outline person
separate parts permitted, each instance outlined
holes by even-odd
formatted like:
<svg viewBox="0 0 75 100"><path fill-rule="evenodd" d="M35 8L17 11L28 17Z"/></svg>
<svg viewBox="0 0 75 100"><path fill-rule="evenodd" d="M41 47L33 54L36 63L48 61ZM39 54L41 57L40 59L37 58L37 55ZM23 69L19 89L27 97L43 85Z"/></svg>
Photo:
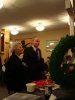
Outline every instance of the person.
<svg viewBox="0 0 75 100"><path fill-rule="evenodd" d="M28 68L27 64L24 62L23 62L21 57L20 57L24 50L21 44L22 43L17 42L13 45L12 50L12 55L9 57L8 61L4 64L5 68L5 76L6 84L9 94L11 91L18 92L25 88L25 84L27 83L28 74L27 76L28 71L27 73Z"/></svg>
<svg viewBox="0 0 75 100"><path fill-rule="evenodd" d="M43 68L45 68L44 75L45 73L45 78L49 75L50 77L49 67L49 63L50 57L47 57L44 63L45 67Z"/></svg>
<svg viewBox="0 0 75 100"><path fill-rule="evenodd" d="M71 63L75 64L75 47L73 47L72 49L71 47L72 56L70 62Z"/></svg>
<svg viewBox="0 0 75 100"><path fill-rule="evenodd" d="M23 58L24 61L28 64L29 68L29 80L30 82L40 80L42 79L42 77L44 70L44 61L41 54L41 50L39 48L40 40L36 37L32 39L32 44L31 42L32 45L31 46L26 48L25 51Z"/></svg>
<svg viewBox="0 0 75 100"><path fill-rule="evenodd" d="M70 64L71 58L72 58L71 55L66 55L63 60L63 64Z"/></svg>
<svg viewBox="0 0 75 100"><path fill-rule="evenodd" d="M25 40L22 40L21 43L23 48L25 49L30 43L27 43L26 45Z"/></svg>
<svg viewBox="0 0 75 100"><path fill-rule="evenodd" d="M26 48L25 41L23 39L21 42L23 48L25 49Z"/></svg>
<svg viewBox="0 0 75 100"><path fill-rule="evenodd" d="M49 63L50 57L47 57L45 62L46 70L49 71Z"/></svg>

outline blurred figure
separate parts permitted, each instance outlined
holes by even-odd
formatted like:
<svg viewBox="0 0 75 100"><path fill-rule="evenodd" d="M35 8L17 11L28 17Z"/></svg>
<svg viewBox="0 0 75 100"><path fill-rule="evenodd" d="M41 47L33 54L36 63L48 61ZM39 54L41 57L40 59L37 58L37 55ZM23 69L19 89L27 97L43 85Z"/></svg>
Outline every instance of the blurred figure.
<svg viewBox="0 0 75 100"><path fill-rule="evenodd" d="M25 49L30 43L27 43L26 45L25 40L22 40L21 43L23 48Z"/></svg>
<svg viewBox="0 0 75 100"><path fill-rule="evenodd" d="M26 48L25 41L23 39L21 42L23 48L25 49Z"/></svg>
<svg viewBox="0 0 75 100"><path fill-rule="evenodd" d="M71 47L72 57L70 61L70 63L71 63L75 64L75 47L73 47L72 49Z"/></svg>
<svg viewBox="0 0 75 100"><path fill-rule="evenodd" d="M71 58L71 55L67 55L64 57L63 64L70 64L72 56Z"/></svg>
<svg viewBox="0 0 75 100"><path fill-rule="evenodd" d="M50 57L47 57L45 63L47 70L48 72L49 70L49 63Z"/></svg>
<svg viewBox="0 0 75 100"><path fill-rule="evenodd" d="M23 54L24 49L22 47L21 43L15 43L13 46L12 50L12 54L6 63L4 64L6 69L5 70L5 75L6 83L8 91L8 92L12 91L16 92L20 91L25 88L25 84L27 83L28 75L27 76L28 71L27 73L28 67L27 65L24 61L23 63L21 59L23 58L20 57L22 53Z"/></svg>
<svg viewBox="0 0 75 100"><path fill-rule="evenodd" d="M32 40L32 46L29 47L25 49L25 51L23 59L28 65L29 67L29 80L30 82L42 79L42 76L44 72L44 66L43 68L44 64L44 61L41 55L41 50L38 48L40 43L40 41L37 37L33 39Z"/></svg>
<svg viewBox="0 0 75 100"><path fill-rule="evenodd" d="M47 57L45 63L44 62L45 66L45 72L44 70L45 78L46 79L48 75L50 79L50 76L49 67L49 63L50 57Z"/></svg>

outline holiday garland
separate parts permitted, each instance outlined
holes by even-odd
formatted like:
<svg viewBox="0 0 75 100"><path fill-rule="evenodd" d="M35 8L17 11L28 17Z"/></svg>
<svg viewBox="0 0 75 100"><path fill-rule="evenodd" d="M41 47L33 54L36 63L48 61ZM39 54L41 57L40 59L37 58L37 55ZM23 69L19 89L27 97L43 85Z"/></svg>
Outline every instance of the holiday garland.
<svg viewBox="0 0 75 100"><path fill-rule="evenodd" d="M50 67L49 66L50 69L51 79L55 81L55 82L59 84L64 84L62 83L67 84L70 80L68 79L72 79L75 80L75 73L74 73L70 75L65 75L63 71L62 70L61 65L65 54L67 53L68 49L75 47L75 36L69 36L65 37L61 38L61 39L52 52L49 63Z"/></svg>

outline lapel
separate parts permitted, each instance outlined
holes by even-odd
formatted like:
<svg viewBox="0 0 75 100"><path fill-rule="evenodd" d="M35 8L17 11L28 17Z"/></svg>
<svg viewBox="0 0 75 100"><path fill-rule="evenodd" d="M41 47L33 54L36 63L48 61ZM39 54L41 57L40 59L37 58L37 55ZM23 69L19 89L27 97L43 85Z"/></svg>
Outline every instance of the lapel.
<svg viewBox="0 0 75 100"><path fill-rule="evenodd" d="M32 56L37 57L40 59L41 57L41 52L39 48L38 48L36 52L32 46L30 51L32 52L30 52ZM38 53L37 54L37 52L38 52Z"/></svg>
<svg viewBox="0 0 75 100"><path fill-rule="evenodd" d="M41 52L39 48L37 48L36 51L38 59L42 58L41 57Z"/></svg>

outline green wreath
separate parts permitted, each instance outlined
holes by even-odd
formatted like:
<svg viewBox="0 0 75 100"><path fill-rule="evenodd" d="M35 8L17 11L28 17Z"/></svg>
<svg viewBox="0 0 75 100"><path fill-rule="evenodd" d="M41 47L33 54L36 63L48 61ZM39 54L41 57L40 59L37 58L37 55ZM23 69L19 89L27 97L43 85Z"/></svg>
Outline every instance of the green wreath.
<svg viewBox="0 0 75 100"><path fill-rule="evenodd" d="M63 71L61 70L61 66L63 59L64 55L67 53L68 49L75 47L75 36L68 36L61 38L61 39L52 52L49 62L50 67L49 68L51 76L51 79L55 81L55 82L59 84L64 84L62 83L67 84L69 84L67 83L72 80L69 79L75 80L75 72L73 75L72 74L70 79L70 75L64 75Z"/></svg>

